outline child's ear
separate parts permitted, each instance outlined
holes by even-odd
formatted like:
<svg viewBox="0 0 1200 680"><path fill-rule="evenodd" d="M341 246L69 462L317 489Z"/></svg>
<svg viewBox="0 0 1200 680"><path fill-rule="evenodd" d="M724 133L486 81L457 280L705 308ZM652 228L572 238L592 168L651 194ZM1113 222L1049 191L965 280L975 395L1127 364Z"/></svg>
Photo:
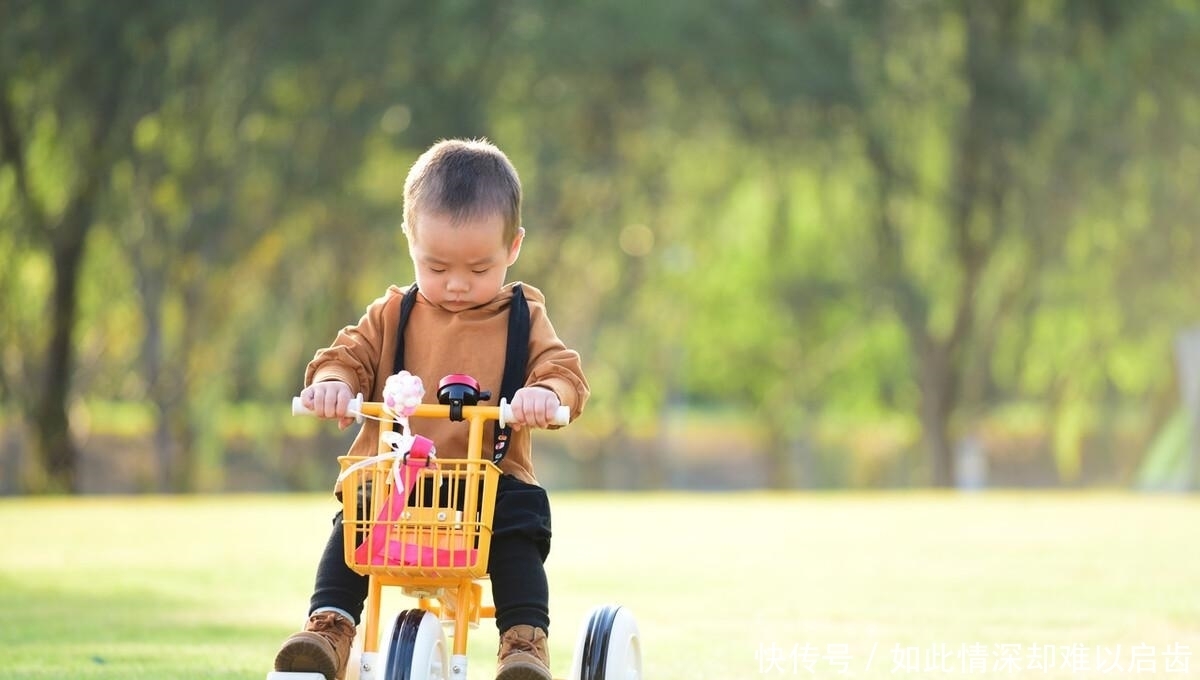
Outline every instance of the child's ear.
<svg viewBox="0 0 1200 680"><path fill-rule="evenodd" d="M519 256L521 247L525 233L524 228L518 228L516 235L510 247L506 266L511 266L515 263Z"/></svg>

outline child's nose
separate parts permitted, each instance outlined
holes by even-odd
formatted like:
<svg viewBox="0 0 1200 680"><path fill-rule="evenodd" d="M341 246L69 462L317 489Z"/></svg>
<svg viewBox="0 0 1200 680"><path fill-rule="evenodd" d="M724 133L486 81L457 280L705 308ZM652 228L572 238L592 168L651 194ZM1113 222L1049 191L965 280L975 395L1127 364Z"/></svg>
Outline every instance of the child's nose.
<svg viewBox="0 0 1200 680"><path fill-rule="evenodd" d="M469 288L467 281L461 277L453 276L448 279L447 286L447 290L454 292L466 292Z"/></svg>

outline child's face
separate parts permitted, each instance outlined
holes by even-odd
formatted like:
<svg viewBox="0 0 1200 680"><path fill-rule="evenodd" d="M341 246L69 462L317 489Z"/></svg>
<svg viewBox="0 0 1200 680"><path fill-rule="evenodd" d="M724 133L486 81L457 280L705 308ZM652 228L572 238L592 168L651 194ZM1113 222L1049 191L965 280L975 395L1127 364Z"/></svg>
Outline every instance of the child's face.
<svg viewBox="0 0 1200 680"><path fill-rule="evenodd" d="M449 216L436 213L417 212L416 223L407 230L409 251L413 261L417 285L423 296L432 303L452 312L458 312L485 304L493 298L504 284L507 270L517 259L523 235L522 228L511 244L503 242L504 222L500 214L456 223Z"/></svg>

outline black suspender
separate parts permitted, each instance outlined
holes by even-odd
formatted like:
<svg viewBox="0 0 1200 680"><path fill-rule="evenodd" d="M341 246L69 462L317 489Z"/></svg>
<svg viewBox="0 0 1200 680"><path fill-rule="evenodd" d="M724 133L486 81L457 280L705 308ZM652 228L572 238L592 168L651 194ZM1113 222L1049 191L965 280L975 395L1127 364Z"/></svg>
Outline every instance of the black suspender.
<svg viewBox="0 0 1200 680"><path fill-rule="evenodd" d="M511 402L516 391L525 386L529 354L529 342L531 325L529 309L521 284L516 284L513 289L509 313L505 362L500 391L502 397ZM498 465L507 452L511 434L511 427L500 428L497 421L495 435L495 449L493 455L493 463Z"/></svg>
<svg viewBox="0 0 1200 680"><path fill-rule="evenodd" d="M511 401L516 391L524 386L528 361L528 348L531 325L528 305L521 284L516 284L513 290L508 322L505 361L499 396ZM415 282L407 290L401 302L400 315L393 366L393 374L404 369L404 332L416 301L418 290ZM497 422L495 429L493 463L498 464L506 455L511 436L511 427L500 428Z"/></svg>
<svg viewBox="0 0 1200 680"><path fill-rule="evenodd" d="M409 287L401 301L400 312L392 374L399 373L404 367L404 332L413 308L415 304L418 291L416 283Z"/></svg>

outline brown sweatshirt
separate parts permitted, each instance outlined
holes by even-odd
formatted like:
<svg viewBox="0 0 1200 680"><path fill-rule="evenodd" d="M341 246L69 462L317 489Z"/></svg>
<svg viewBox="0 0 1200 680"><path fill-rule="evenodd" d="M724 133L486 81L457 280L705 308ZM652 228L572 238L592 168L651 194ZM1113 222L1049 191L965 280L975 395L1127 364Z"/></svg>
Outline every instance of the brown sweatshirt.
<svg viewBox="0 0 1200 680"><path fill-rule="evenodd" d="M498 405L504 364L509 311L514 283L509 283L486 305L459 312L448 312L430 303L419 293L405 329L404 369L421 378L425 387L425 403L437 403L438 383L446 374L469 374L493 395L485 404ZM383 296L371 303L357 324L342 328L332 346L318 351L306 369L305 384L337 379L348 384L354 393L362 393L368 401L381 401L383 384L392 373L401 303L407 289L391 285ZM554 391L562 404L570 407L572 421L580 414L590 393L578 353L566 347L556 334L547 315L543 293L530 285L521 284L530 310L529 354L525 386L540 386ZM468 423L412 418L412 430L433 440L439 457L458 458L466 456ZM500 466L502 471L530 484L537 484L531 455L530 428L513 431L507 454ZM378 422L366 419L351 447L348 455L367 456L377 453ZM484 454L491 450L495 423L489 423L484 435Z"/></svg>

